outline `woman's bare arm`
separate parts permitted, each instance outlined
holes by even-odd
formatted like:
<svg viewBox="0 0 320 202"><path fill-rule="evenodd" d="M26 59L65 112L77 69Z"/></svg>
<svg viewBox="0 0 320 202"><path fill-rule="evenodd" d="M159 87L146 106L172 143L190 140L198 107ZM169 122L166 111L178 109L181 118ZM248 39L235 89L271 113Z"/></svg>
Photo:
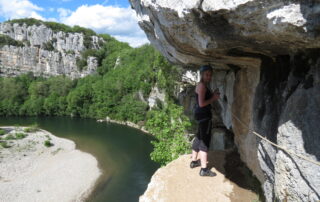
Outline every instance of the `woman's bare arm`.
<svg viewBox="0 0 320 202"><path fill-rule="evenodd" d="M199 83L196 89L196 91L198 95L198 102L200 107L204 107L210 104L214 101L214 97L213 95L210 99L206 100L205 99L206 90L207 90L204 84L203 83Z"/></svg>

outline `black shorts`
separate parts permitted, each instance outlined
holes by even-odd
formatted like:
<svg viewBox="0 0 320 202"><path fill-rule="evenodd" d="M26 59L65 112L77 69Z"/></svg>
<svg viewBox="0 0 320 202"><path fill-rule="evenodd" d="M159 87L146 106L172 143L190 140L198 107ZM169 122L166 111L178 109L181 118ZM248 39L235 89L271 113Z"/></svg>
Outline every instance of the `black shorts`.
<svg viewBox="0 0 320 202"><path fill-rule="evenodd" d="M198 121L198 131L196 136L194 140L192 145L192 149L197 152L200 150L206 152L208 151L210 144L211 138L211 134L212 122L211 118L207 118L209 119L206 119Z"/></svg>

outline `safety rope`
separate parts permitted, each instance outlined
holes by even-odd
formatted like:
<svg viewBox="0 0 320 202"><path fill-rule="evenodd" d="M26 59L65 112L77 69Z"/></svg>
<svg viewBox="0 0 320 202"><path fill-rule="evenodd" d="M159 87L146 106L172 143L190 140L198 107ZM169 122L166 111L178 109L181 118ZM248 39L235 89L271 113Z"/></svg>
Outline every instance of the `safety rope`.
<svg viewBox="0 0 320 202"><path fill-rule="evenodd" d="M252 133L261 139L274 146L284 151L289 154L291 154L307 161L316 165L320 166L320 162L314 160L307 157L303 155L298 154L292 151L269 140L253 130L250 129L248 125L247 125L238 118L232 111L231 105L228 102L227 106L228 106L233 117L240 123L245 127Z"/></svg>

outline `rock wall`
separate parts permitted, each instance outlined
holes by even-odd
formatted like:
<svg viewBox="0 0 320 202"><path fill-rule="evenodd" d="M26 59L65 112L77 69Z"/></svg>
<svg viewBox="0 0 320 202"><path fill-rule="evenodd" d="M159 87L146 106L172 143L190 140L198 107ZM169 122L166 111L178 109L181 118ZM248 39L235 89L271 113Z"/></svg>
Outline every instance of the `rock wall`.
<svg viewBox="0 0 320 202"><path fill-rule="evenodd" d="M16 23L13 24L9 22L7 23L0 23L0 34L9 36L11 38L24 43L24 47L21 47L6 45L0 48L0 76L13 76L29 72L32 72L36 75L48 76L65 75L75 79L81 77L94 73L98 65L95 57L87 57L87 65L82 71L76 64L82 57L81 52L89 48L98 49L102 39L96 36L92 36L88 39L81 33L66 33L61 31L56 32L42 24L38 26L37 25L27 26L26 24L20 25Z"/></svg>
<svg viewBox="0 0 320 202"><path fill-rule="evenodd" d="M278 56L275 60L264 58L261 67L261 77L260 82L256 89L254 105L255 108L253 113L254 129L274 142L299 154L302 154L311 159L318 161L320 160L320 154L317 146L320 141L320 134L317 128L320 118L320 109L319 105L320 101L319 93L320 87L319 83L320 77L320 50L308 50L291 56L287 55ZM258 156L261 168L265 174L267 180L264 186L267 194L274 194L279 200L298 201L317 201L320 197L320 181L319 166L308 162L299 158L294 157L281 150L277 150L269 145L260 141L258 149Z"/></svg>
<svg viewBox="0 0 320 202"><path fill-rule="evenodd" d="M215 122L232 131L235 135L234 140L238 148L241 158L261 182L267 201L320 201L320 167L279 150L255 137L250 131L254 130L276 143L316 161L320 161L319 151L320 133L317 129L320 118L319 76L320 68L320 51L319 29L320 3L313 1L280 1L272 0L268 1L246 0L208 0L188 1L174 0L170 1L160 0L130 0L140 19L139 25L146 33L152 44L156 47L172 62L183 66L189 69L193 69L203 64L212 64L215 68L212 88L218 87L222 93L220 103L215 103L213 107L220 116L214 117ZM185 100L185 107L191 107L193 102L182 96L181 100ZM184 93L188 95L194 91L190 86ZM240 119L235 118L232 113Z"/></svg>

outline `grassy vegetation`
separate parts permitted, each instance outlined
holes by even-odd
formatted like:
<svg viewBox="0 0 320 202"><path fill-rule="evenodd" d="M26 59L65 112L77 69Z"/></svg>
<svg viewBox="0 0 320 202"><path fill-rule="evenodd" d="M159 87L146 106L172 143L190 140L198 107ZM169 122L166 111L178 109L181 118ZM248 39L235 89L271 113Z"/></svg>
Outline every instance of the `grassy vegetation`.
<svg viewBox="0 0 320 202"><path fill-rule="evenodd" d="M15 139L22 139L26 137L27 135L23 133L16 133L15 135Z"/></svg>
<svg viewBox="0 0 320 202"><path fill-rule="evenodd" d="M9 144L5 141L0 141L0 146L3 148L9 148L12 146L8 145Z"/></svg>
<svg viewBox="0 0 320 202"><path fill-rule="evenodd" d="M13 140L22 139L26 137L27 135L23 133L16 133L14 134L9 134L3 139L8 140Z"/></svg>
<svg viewBox="0 0 320 202"><path fill-rule="evenodd" d="M16 139L14 135L12 134L7 135L4 139L7 140L12 140Z"/></svg>
<svg viewBox="0 0 320 202"><path fill-rule="evenodd" d="M45 139L44 144L46 147L50 147L54 145L49 141L51 140L46 140Z"/></svg>
<svg viewBox="0 0 320 202"><path fill-rule="evenodd" d="M4 135L6 132L4 129L0 129L0 136Z"/></svg>
<svg viewBox="0 0 320 202"><path fill-rule="evenodd" d="M30 133L31 132L35 132L39 131L39 127L38 124L34 123L36 124L33 124L30 126L24 129L24 132Z"/></svg>

